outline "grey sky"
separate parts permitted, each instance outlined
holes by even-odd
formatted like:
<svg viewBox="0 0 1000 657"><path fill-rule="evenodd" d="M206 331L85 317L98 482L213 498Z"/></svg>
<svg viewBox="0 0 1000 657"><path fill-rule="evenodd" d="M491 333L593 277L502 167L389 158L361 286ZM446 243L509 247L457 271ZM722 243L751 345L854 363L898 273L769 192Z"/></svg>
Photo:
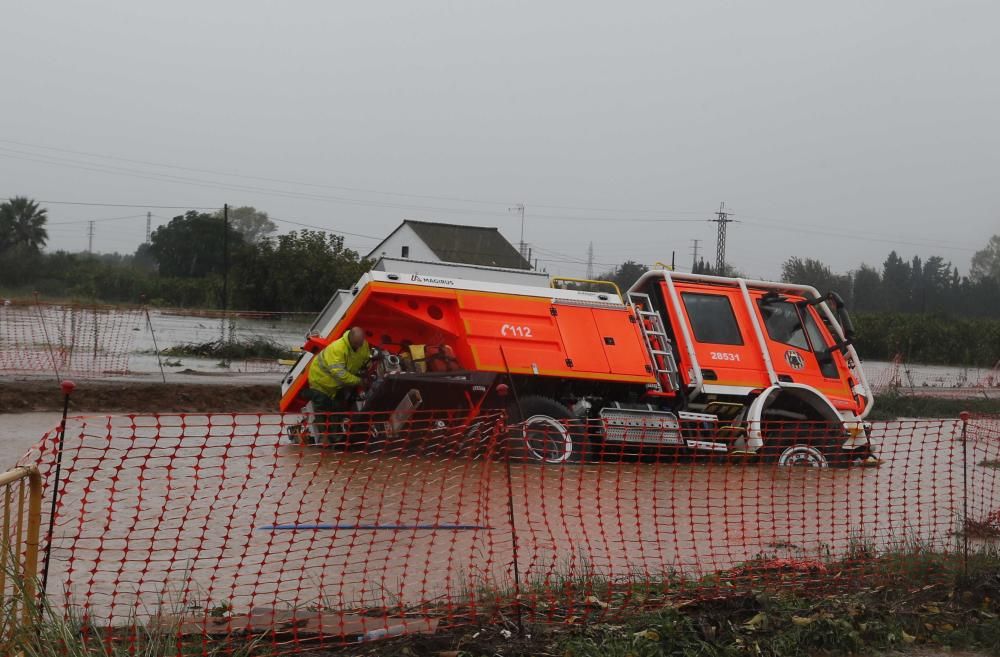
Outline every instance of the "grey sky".
<svg viewBox="0 0 1000 657"><path fill-rule="evenodd" d="M522 201L527 207L527 238L550 271L581 276L588 243L593 240L598 271L629 257L650 264L676 251L679 264L689 266L692 237L714 259L715 231L707 221L723 199L744 222L730 226L728 261L748 274L773 277L789 255L821 258L839 271L881 261L892 247L906 256L941 254L966 271L971 254L1000 230L1000 5L994 2L842 1L596 3L592 2L119 2L6 2L0 36L0 196L29 195L37 199L188 206L254 205L275 217L379 238L406 217L497 226L516 244L519 224L507 207ZM85 249L86 223L56 224L99 218L95 251L132 251L144 236L145 208L49 205L51 248ZM217 175L48 150L38 146L260 178ZM377 240L349 235L348 245L365 253ZM180 211L153 208L155 226Z"/></svg>

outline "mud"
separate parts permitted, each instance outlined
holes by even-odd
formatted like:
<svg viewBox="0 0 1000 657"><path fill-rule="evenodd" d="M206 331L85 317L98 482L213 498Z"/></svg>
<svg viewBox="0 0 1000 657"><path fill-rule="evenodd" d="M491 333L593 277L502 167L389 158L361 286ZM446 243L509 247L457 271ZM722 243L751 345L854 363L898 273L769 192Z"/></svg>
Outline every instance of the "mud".
<svg viewBox="0 0 1000 657"><path fill-rule="evenodd" d="M213 412L276 412L280 394L279 385L254 383L205 385L131 381L125 382L89 381L78 386L71 396L70 413L100 413ZM42 381L0 381L0 413L18 413L36 411L62 411L63 399L58 383L53 380Z"/></svg>

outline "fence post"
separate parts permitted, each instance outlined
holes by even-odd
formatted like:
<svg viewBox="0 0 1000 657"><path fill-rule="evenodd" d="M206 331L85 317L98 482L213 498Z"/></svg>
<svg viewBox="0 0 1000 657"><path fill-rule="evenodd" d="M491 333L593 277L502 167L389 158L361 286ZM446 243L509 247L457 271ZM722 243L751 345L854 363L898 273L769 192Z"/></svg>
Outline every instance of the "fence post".
<svg viewBox="0 0 1000 657"><path fill-rule="evenodd" d="M48 329L43 315L42 314L39 296L37 290L34 294L36 313L37 314L44 333L52 365L57 381L61 381L61 378L56 360L51 340L48 334Z"/></svg>
<svg viewBox="0 0 1000 657"><path fill-rule="evenodd" d="M49 566L54 534L54 524L57 506L65 433L67 415L70 396L75 388L75 384L68 380L61 383L61 389L64 395L64 403L62 417L59 429L59 436L56 457L56 464L48 529L46 537L46 548L43 565L41 593L42 598L46 595Z"/></svg>
<svg viewBox="0 0 1000 657"><path fill-rule="evenodd" d="M970 416L969 411L962 411L959 415L962 425L961 435L963 462L963 574L968 577L969 540L968 505L968 452L967 427Z"/></svg>
<svg viewBox="0 0 1000 657"><path fill-rule="evenodd" d="M155 351L161 376L163 383L166 383L166 379L163 367L162 361L155 334L148 308L145 302L145 297L143 297L142 302L148 328L149 328L154 345L154 351Z"/></svg>
<svg viewBox="0 0 1000 657"><path fill-rule="evenodd" d="M511 531L514 587L514 607L515 617L519 633L524 635L524 629L521 605L520 575L519 570L518 540L515 519L511 459L512 451L507 426L505 412L501 421L501 434L504 438L505 449L504 454L508 503L508 517Z"/></svg>

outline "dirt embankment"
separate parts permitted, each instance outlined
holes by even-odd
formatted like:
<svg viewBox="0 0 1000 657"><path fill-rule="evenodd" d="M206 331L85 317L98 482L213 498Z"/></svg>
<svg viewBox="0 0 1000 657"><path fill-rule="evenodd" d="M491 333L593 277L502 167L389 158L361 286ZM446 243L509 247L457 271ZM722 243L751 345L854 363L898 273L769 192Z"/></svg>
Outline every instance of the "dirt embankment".
<svg viewBox="0 0 1000 657"><path fill-rule="evenodd" d="M208 385L173 383L111 382L86 382L79 384L71 396L70 413L104 412L115 413L186 412L277 412L280 390L274 384ZM63 398L58 384L53 381L0 381L0 412L58 411L62 409Z"/></svg>

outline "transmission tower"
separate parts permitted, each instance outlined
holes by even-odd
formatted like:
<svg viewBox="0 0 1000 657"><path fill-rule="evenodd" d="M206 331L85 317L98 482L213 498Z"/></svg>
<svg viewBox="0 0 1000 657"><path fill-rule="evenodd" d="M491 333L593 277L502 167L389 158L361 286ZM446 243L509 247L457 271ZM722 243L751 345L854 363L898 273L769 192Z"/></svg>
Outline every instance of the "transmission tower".
<svg viewBox="0 0 1000 657"><path fill-rule="evenodd" d="M95 221L91 219L88 223L88 228L87 232L88 238L88 253L93 253L93 240L95 232Z"/></svg>
<svg viewBox="0 0 1000 657"><path fill-rule="evenodd" d="M721 275L725 275L726 269L726 226L736 220L731 218L732 213L725 210L725 204L722 202L719 210L715 213L717 218L708 220L717 224L718 228L717 243L716 266L716 274Z"/></svg>
<svg viewBox="0 0 1000 657"><path fill-rule="evenodd" d="M146 223L146 227L145 242L150 244L151 236L151 212L147 211Z"/></svg>
<svg viewBox="0 0 1000 657"><path fill-rule="evenodd" d="M693 258L692 271L693 273L697 268L698 259L699 251L699 245L702 240L698 239L692 239L693 246L692 251Z"/></svg>
<svg viewBox="0 0 1000 657"><path fill-rule="evenodd" d="M594 277L594 251L593 242L590 242L588 250L587 261L587 271L586 278L592 280Z"/></svg>
<svg viewBox="0 0 1000 657"><path fill-rule="evenodd" d="M525 207L523 203L519 203L507 210L518 213L520 217L520 233L519 252L523 259L527 259L526 244L524 240Z"/></svg>

